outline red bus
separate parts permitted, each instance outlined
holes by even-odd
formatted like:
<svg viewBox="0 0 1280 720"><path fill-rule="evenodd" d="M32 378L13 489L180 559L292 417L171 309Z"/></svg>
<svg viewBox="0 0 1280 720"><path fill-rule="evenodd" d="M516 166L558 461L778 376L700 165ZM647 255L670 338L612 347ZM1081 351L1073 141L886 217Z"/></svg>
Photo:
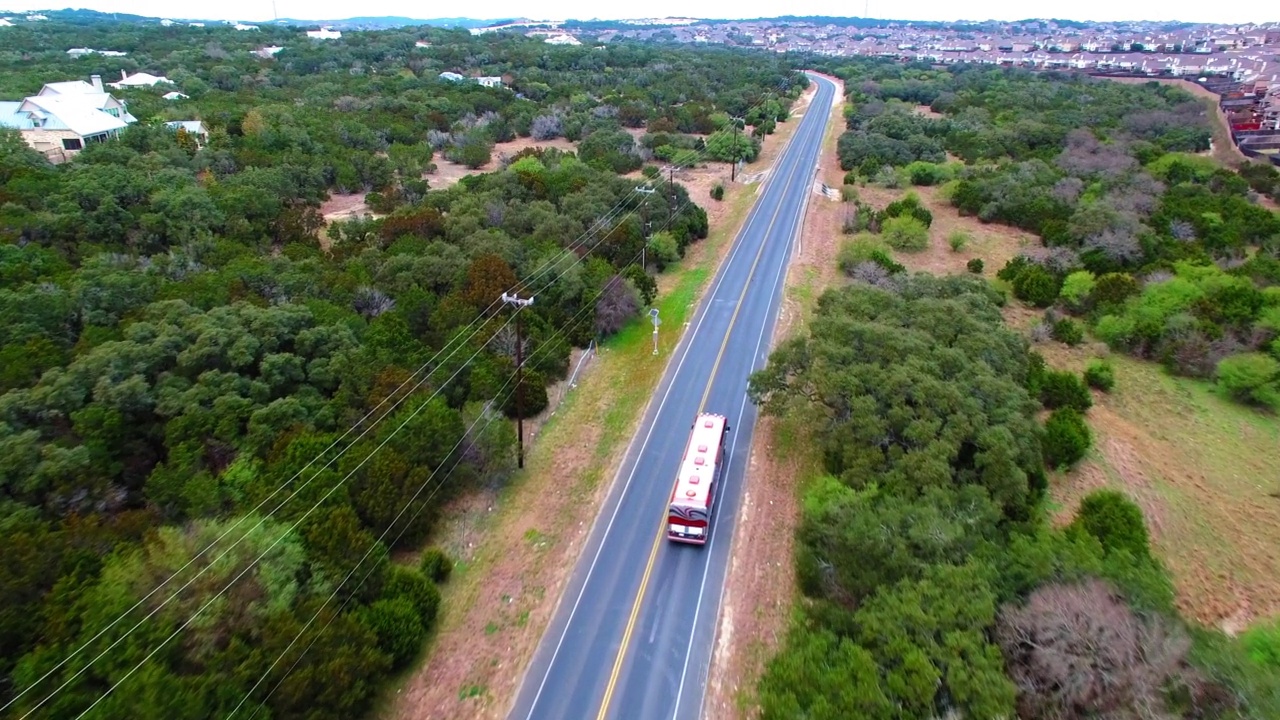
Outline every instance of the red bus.
<svg viewBox="0 0 1280 720"><path fill-rule="evenodd" d="M702 545L708 541L715 494L723 463L725 437L729 429L726 416L709 413L700 413L695 420L671 498L668 511L668 539L677 542Z"/></svg>

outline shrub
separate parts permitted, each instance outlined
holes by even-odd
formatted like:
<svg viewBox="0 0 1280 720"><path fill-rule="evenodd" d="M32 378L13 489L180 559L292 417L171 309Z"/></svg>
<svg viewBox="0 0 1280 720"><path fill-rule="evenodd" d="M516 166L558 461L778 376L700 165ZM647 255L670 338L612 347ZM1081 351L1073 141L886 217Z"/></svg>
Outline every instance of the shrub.
<svg viewBox="0 0 1280 720"><path fill-rule="evenodd" d="M1113 308L1118 306L1130 297L1139 293L1138 282L1130 275L1126 273L1107 273L1097 278L1092 293L1092 300L1095 305L1105 308L1109 307Z"/></svg>
<svg viewBox="0 0 1280 720"><path fill-rule="evenodd" d="M1060 287L1058 280L1045 269L1037 265L1030 264L1012 280L1014 296L1037 307L1049 307L1057 298Z"/></svg>
<svg viewBox="0 0 1280 720"><path fill-rule="evenodd" d="M383 598L392 599L402 598L409 601L418 613L424 629L430 629L434 623L440 602L440 593L431 580L417 570L397 565L392 565L383 589Z"/></svg>
<svg viewBox="0 0 1280 720"><path fill-rule="evenodd" d="M952 232L948 237L948 244L953 252L958 252L964 249L968 244L970 240L970 236L966 232L957 230Z"/></svg>
<svg viewBox="0 0 1280 720"><path fill-rule="evenodd" d="M966 266L969 272L975 274L982 274L984 270L984 261L979 258L972 258L967 262Z"/></svg>
<svg viewBox="0 0 1280 720"><path fill-rule="evenodd" d="M404 598L378 600L360 612L360 617L364 625L374 632L378 639L378 646L392 656L394 667L403 667L417 655L427 634L417 610L411 602Z"/></svg>
<svg viewBox="0 0 1280 720"><path fill-rule="evenodd" d="M900 188L902 184L902 180L897 170L890 166L883 166L872 175L872 183L878 186L888 189L895 189Z"/></svg>
<svg viewBox="0 0 1280 720"><path fill-rule="evenodd" d="M842 184L848 186L853 186L858 184L859 178L857 171L851 170L846 172L843 178Z"/></svg>
<svg viewBox="0 0 1280 720"><path fill-rule="evenodd" d="M1040 379L1040 398L1045 407L1049 409L1062 408L1071 408L1081 412L1086 411L1092 405L1092 397L1083 381L1073 373L1066 371L1045 370Z"/></svg>
<svg viewBox="0 0 1280 720"><path fill-rule="evenodd" d="M1262 353L1245 353L1223 359L1216 365L1217 384L1238 400L1258 404L1280 412L1280 362Z"/></svg>
<svg viewBox="0 0 1280 720"><path fill-rule="evenodd" d="M1046 464L1050 467L1059 468L1070 467L1080 460L1091 445L1092 440L1090 431L1081 414L1072 407L1061 407L1054 411L1046 421L1042 447Z"/></svg>
<svg viewBox="0 0 1280 720"><path fill-rule="evenodd" d="M718 183L712 187L710 191L710 195L713 200L719 201L723 200L725 190L722 184Z"/></svg>
<svg viewBox="0 0 1280 720"><path fill-rule="evenodd" d="M657 166L649 165L645 165L641 171L643 176L650 179L657 179L661 174L661 170Z"/></svg>
<svg viewBox="0 0 1280 720"><path fill-rule="evenodd" d="M453 568L453 562L442 549L435 547L430 547L424 553L418 566L425 577L436 583L442 583L448 580Z"/></svg>
<svg viewBox="0 0 1280 720"><path fill-rule="evenodd" d="M1051 336L1053 339L1073 347L1079 345L1084 339L1084 333L1080 326L1075 322L1068 318L1063 318L1053 323L1052 327Z"/></svg>
<svg viewBox="0 0 1280 720"><path fill-rule="evenodd" d="M1128 552L1137 558L1148 558L1150 550L1148 532L1141 509L1127 496L1115 490L1098 490L1085 497L1071 526L1074 531L1084 531L1097 538L1106 551L1121 550Z"/></svg>
<svg viewBox="0 0 1280 720"><path fill-rule="evenodd" d="M856 268L864 263L871 262L876 264L893 274L905 271L904 267L892 259L891 252L888 246L880 239L873 235L862 233L842 244L838 257L838 265L845 274L852 276Z"/></svg>
<svg viewBox="0 0 1280 720"><path fill-rule="evenodd" d="M937 185L951 178L946 167L937 164L921 161L915 161L906 166L906 172L912 185L923 186L930 186Z"/></svg>
<svg viewBox="0 0 1280 720"><path fill-rule="evenodd" d="M857 202L860 198L857 188L854 185L846 184L842 186L841 192L842 202Z"/></svg>
<svg viewBox="0 0 1280 720"><path fill-rule="evenodd" d="M913 217L894 217L885 220L882 226L882 236L889 245L896 249L906 251L918 251L926 249L929 244L929 236L927 227L919 220Z"/></svg>
<svg viewBox="0 0 1280 720"><path fill-rule="evenodd" d="M517 396L519 400L519 413L526 419L535 416L547 407L549 401L546 389L546 379L543 374L526 366L522 372L521 382L517 384L514 390L508 393L503 404L503 410L507 417L516 418L518 413L517 408Z"/></svg>
<svg viewBox="0 0 1280 720"><path fill-rule="evenodd" d="M1084 379L1089 386L1108 393L1113 389L1115 382L1113 367L1108 362L1101 360L1094 360L1089 363L1084 373Z"/></svg>
<svg viewBox="0 0 1280 720"><path fill-rule="evenodd" d="M1068 308L1079 313L1085 310L1096 285L1095 276L1091 272L1083 270L1071 273L1065 278L1061 289L1060 296Z"/></svg>
<svg viewBox="0 0 1280 720"><path fill-rule="evenodd" d="M931 212L921 204L919 198L914 192L910 192L904 197L887 205L883 212L883 216L887 218L894 217L913 217L920 221L926 228L931 227L933 217Z"/></svg>

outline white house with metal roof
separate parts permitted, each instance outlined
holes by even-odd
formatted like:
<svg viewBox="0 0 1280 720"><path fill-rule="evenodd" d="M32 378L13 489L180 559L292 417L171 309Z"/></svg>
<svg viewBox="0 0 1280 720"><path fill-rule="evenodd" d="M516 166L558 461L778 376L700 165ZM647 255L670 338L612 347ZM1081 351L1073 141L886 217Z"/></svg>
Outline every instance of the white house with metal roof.
<svg viewBox="0 0 1280 720"><path fill-rule="evenodd" d="M42 87L39 93L19 101L0 101L0 126L16 129L28 144L52 162L62 162L72 157L89 143L104 141L118 135L120 131L137 120L128 111L124 103L104 91L100 76L94 75L91 83L79 81L49 83Z"/></svg>

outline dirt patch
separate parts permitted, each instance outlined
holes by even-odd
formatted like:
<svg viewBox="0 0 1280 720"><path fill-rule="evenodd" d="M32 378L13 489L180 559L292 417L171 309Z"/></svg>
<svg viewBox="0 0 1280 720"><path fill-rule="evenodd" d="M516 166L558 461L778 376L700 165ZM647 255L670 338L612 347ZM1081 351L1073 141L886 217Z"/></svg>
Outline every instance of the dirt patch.
<svg viewBox="0 0 1280 720"><path fill-rule="evenodd" d="M626 441L644 409L611 425L608 421L624 388L656 385L663 366L654 362L651 377L622 377L611 359L616 350L605 349L589 364L584 377L552 417L525 429L536 434L526 453L526 472L506 490L462 496L446 512L448 519L432 542L453 550L463 560L444 589L440 625L422 667L411 674L380 715L387 718L499 718L509 709L523 672L549 622L594 518L582 507L599 507L626 449ZM690 247L682 266L714 268L732 248L732 241L709 241L727 235L731 239L746 216L746 196L756 191L749 185L726 183L726 198L721 204L709 199L710 186L729 174L726 167L677 172L676 181L685 184L696 203L707 209L713 237ZM788 122L765 141L765 157L776 157L776 146L788 139L796 122ZM658 277L660 291L669 289L675 281L674 273ZM561 520L565 517L581 518L566 526Z"/></svg>
<svg viewBox="0 0 1280 720"><path fill-rule="evenodd" d="M1114 487L1128 493L1144 511L1156 553L1166 563L1174 581L1177 605L1185 617L1235 633L1253 621L1280 614L1280 502L1273 493L1280 490L1268 448L1280 447L1280 421L1220 397L1206 382L1168 376L1158 365L1112 354L1117 382L1113 393L1094 392L1094 406L1086 414L1095 439L1090 455L1069 473L1053 473L1049 486L1057 525L1071 521L1082 497L1101 487ZM1035 347L1052 367L1080 372L1093 357L1109 355L1104 344L1073 348L1048 341ZM1006 316L1015 327L1028 329L1039 312L1007 309Z"/></svg>
<svg viewBox="0 0 1280 720"><path fill-rule="evenodd" d="M944 119L945 116L936 112L928 105L918 105L913 108L913 111L916 115L930 119Z"/></svg>
<svg viewBox="0 0 1280 720"><path fill-rule="evenodd" d="M799 516L799 484L803 479L803 464L796 456L782 453L779 420L761 417L756 429L749 459L743 504L734 534L732 560L727 575L703 715L712 720L758 715L753 706L754 689L767 661L785 639L795 592L794 538ZM817 292L840 281L835 264L840 239L841 205L816 194L810 198L803 225L801 241L787 273L785 297L773 338L775 343L799 330ZM838 187L842 175L833 149L840 130L842 92L839 88L823 150L818 179Z"/></svg>
<svg viewBox="0 0 1280 720"><path fill-rule="evenodd" d="M370 213L365 201L366 193L340 194L336 193L331 195L328 199L320 205L320 213L327 224L335 221L351 219L351 217Z"/></svg>
<svg viewBox="0 0 1280 720"><path fill-rule="evenodd" d="M447 160L439 153L435 159L436 169L423 175L432 189L445 189L457 183L461 178L471 175L494 172L501 169L504 157L509 157L522 150L535 147L554 148L570 152L575 150L575 144L563 138L547 140L535 140L526 136L509 142L496 144L493 149L490 161L479 169L473 169Z"/></svg>

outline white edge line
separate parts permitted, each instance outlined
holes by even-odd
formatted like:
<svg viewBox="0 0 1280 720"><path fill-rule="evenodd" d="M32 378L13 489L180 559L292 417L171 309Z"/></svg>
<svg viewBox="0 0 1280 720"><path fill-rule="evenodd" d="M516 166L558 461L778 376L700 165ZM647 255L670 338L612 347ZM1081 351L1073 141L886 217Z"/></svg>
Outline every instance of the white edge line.
<svg viewBox="0 0 1280 720"><path fill-rule="evenodd" d="M673 720L678 717L690 659L698 625L698 620L703 603L703 598L705 594L707 577L711 566L710 557L704 565L704 570L700 585L698 599L687 645L672 716ZM783 285L780 281L783 275L783 270L787 269L795 256L789 251L791 243L788 243L788 249L784 263L780 263L774 279L774 284L760 334L752 358L752 369L754 370L765 335L764 331L766 326L770 324L771 314L768 310L778 298ZM809 193L805 193L805 206L793 224L793 234L798 232L803 226L802 222L805 208L807 209ZM742 418L745 413L748 398L743 397L736 423L740 427ZM708 556L714 546L716 535L713 527L713 533L709 542ZM730 453L730 462L736 446L739 435L735 434ZM730 556L732 552L734 535L730 534ZM744 470L744 489L746 484L746 473L749 468L749 464ZM820 138L825 139L825 123ZM717 603L717 618L719 614L720 603ZM772 320L776 325L777 316L773 315ZM725 473L727 477L729 467L726 463ZM821 139L819 145L819 156L821 153Z"/></svg>
<svg viewBox="0 0 1280 720"><path fill-rule="evenodd" d="M654 416L654 421L660 415L670 394L680 370L688 356L692 343L709 313L716 294L728 273L728 269L742 246L741 238L756 215L761 203L757 200L734 241L733 250L721 266L715 283L710 292L701 299L698 320L692 331L681 338L678 350L683 353L672 374L668 377L664 374L667 385ZM526 720L532 718L543 690L586 590L620 509L623 500L638 469L638 462L633 462L596 551L557 643L538 688L530 705ZM635 456L637 460L647 446L657 424L652 422ZM781 151L775 167L780 166L795 135ZM623 458L630 456L637 450L634 437ZM772 175L762 183L762 197L773 179ZM598 524L601 516L597 515L592 527L587 534L588 539ZM558 602L551 615L552 623L560 610ZM621 467L612 482L615 486L622 473ZM514 700L518 705L521 690L517 690ZM648 414L647 406L641 418Z"/></svg>

